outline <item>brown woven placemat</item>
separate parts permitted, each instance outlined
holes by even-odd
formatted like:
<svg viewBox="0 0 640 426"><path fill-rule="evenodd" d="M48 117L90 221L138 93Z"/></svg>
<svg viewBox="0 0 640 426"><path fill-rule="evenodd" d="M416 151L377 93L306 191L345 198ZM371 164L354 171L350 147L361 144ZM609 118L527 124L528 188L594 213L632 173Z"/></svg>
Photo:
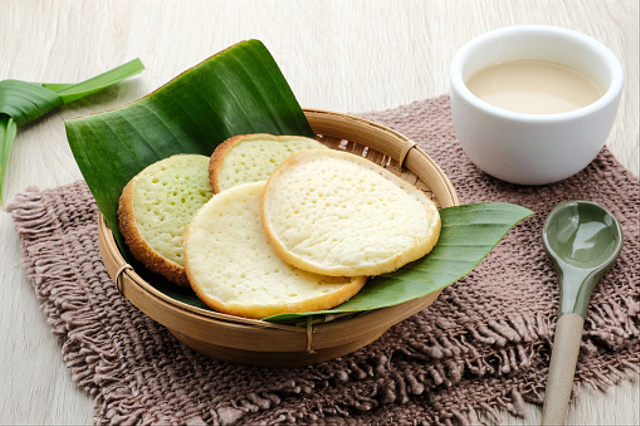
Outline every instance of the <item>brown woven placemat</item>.
<svg viewBox="0 0 640 426"><path fill-rule="evenodd" d="M385 111L360 114L397 130L418 143L448 174L463 204L484 201L503 201L522 205L537 213L516 226L486 259L465 278L446 288L432 306L392 328L375 343L343 358L313 366L290 369L271 369L227 364L209 359L183 346L173 336L121 297L105 270L98 250L97 207L84 181L47 190L30 189L16 197L6 210L11 213L24 250L24 266L55 334L62 339L64 359L75 382L95 398L95 424L351 424L358 425L407 424L477 424L483 415L493 416L499 423L498 408L522 416L525 402L542 403L556 314L558 296L556 278L541 245L541 230L547 214L560 201L574 199L594 200L609 208L621 222L627 240L617 263L595 290L586 321L574 385L575 395L584 383L604 389L625 378L635 377L640 371L639 218L640 181L621 166L605 148L583 172L560 183L539 187L521 187L500 182L480 172L460 150L451 122L447 95Z"/></svg>

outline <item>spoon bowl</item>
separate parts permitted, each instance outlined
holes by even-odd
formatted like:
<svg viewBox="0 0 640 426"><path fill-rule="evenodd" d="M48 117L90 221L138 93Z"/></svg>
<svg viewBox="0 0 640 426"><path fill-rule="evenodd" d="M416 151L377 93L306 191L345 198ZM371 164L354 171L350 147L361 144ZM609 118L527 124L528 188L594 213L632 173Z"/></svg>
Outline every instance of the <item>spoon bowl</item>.
<svg viewBox="0 0 640 426"><path fill-rule="evenodd" d="M548 216L543 229L543 242L545 250L559 277L560 296L560 314L575 313L585 316L591 294L597 282L608 272L615 262L623 246L623 236L621 227L617 219L607 210L595 202L587 201L568 201L559 204Z"/></svg>
<svg viewBox="0 0 640 426"><path fill-rule="evenodd" d="M569 201L558 204L547 217L542 234L544 248L559 278L560 299L558 316L543 408L542 425L564 425L569 402L585 317L592 292L598 282L613 266L623 246L623 235L621 226L613 214L595 202L587 201Z"/></svg>

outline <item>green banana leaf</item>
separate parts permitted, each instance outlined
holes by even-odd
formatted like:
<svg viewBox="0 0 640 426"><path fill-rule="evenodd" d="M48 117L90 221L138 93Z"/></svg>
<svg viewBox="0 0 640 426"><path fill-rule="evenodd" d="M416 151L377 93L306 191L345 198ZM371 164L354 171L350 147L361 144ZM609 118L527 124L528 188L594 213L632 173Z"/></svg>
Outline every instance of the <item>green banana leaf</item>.
<svg viewBox="0 0 640 426"><path fill-rule="evenodd" d="M210 155L218 144L231 136L242 133L294 134L315 137L309 124L279 68L263 44L256 40L250 40L235 45L193 67L148 96L119 109L64 122L72 151L88 185L127 260L141 277L167 296L196 307L210 309L189 289L179 288L160 276L147 270L129 254L118 229L117 206L122 189L130 179L149 164L177 153L196 153ZM391 273L371 278L361 292L345 303L332 309L310 313L276 315L265 320L276 322L303 322L312 317L365 311L390 306L423 296L443 288L466 275L495 247L512 227L533 212L509 203L482 203L440 209L442 227L439 242L430 254Z"/></svg>
<svg viewBox="0 0 640 426"><path fill-rule="evenodd" d="M70 84L44 83L34 83L17 80L6 80L0 81L0 204L2 204L2 190L10 153L15 139L18 127L33 121L37 119L58 107L83 98L95 93L136 74L145 69L139 58L134 60L80 83Z"/></svg>
<svg viewBox="0 0 640 426"><path fill-rule="evenodd" d="M266 47L259 40L250 40L234 45L191 68L151 94L119 109L65 122L67 137L74 156L84 177L120 248L124 251L124 245L117 224L117 207L119 196L127 182L148 165L172 155L180 153L197 153L210 156L219 143L232 136L245 133L258 133L285 134L315 137L303 112L281 71Z"/></svg>

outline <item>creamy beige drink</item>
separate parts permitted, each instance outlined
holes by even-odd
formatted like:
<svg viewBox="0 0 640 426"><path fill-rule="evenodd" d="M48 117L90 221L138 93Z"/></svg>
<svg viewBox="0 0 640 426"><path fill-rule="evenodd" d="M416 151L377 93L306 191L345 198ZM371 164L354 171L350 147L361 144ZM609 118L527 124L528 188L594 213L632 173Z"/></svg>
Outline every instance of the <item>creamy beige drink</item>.
<svg viewBox="0 0 640 426"><path fill-rule="evenodd" d="M484 101L497 107L516 112L534 114L555 114L575 110L586 106L594 102L603 95L604 91L597 82L575 69L554 62L538 60L519 60L498 64L484 69L474 74L466 81L466 85L473 94Z"/></svg>

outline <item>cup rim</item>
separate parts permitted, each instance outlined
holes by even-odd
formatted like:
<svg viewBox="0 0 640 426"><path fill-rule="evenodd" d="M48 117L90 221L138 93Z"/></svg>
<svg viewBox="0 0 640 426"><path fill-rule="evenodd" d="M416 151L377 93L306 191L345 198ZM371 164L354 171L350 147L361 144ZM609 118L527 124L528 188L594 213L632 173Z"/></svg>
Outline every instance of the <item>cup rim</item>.
<svg viewBox="0 0 640 426"><path fill-rule="evenodd" d="M565 28L546 25L517 25L497 29L486 32L466 42L453 57L450 69L450 83L453 89L475 107L488 113L518 121L536 122L540 121L549 122L561 121L585 115L602 108L613 101L621 94L624 82L624 70L622 64L616 55L603 43L585 34ZM533 34L548 34L566 37L586 45L602 58L611 73L611 81L603 95L594 102L586 106L573 110L559 113L541 114L536 114L517 112L497 107L484 101L472 93L466 85L462 76L463 65L477 46L488 40L527 32Z"/></svg>

